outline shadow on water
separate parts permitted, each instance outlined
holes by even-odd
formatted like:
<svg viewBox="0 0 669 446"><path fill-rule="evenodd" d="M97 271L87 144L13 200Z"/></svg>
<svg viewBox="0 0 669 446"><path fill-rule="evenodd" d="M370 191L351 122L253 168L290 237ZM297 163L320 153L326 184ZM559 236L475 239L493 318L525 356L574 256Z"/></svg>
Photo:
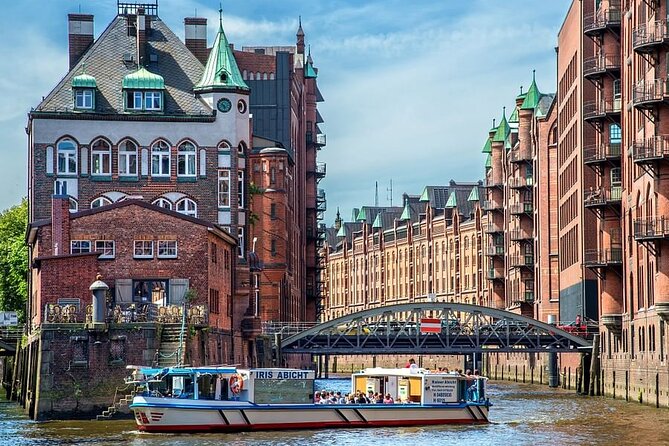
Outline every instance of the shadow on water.
<svg viewBox="0 0 669 446"><path fill-rule="evenodd" d="M399 444L434 445L502 445L665 444L669 443L669 411L609 399L580 397L569 391L549 389L545 387L512 383L491 383L489 393L494 405L491 411L491 423L487 425L403 428L347 429L312 431L263 432L230 434L147 434L138 432L132 420L99 422L77 421L56 421L39 423L26 419L16 405L6 402L0 403L0 444L15 446L52 445L141 446L211 446L215 445L254 446L302 446L317 444L334 444L348 446ZM350 379L319 381L317 388L345 392L350 388Z"/></svg>

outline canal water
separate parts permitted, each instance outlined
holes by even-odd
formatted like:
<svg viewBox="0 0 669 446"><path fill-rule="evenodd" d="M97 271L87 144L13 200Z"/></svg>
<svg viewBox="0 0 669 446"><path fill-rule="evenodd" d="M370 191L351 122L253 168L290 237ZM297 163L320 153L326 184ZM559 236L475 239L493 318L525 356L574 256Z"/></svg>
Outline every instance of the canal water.
<svg viewBox="0 0 669 446"><path fill-rule="evenodd" d="M99 422L91 421L58 421L38 423L28 420L14 403L0 402L0 445L23 446L43 445L148 446L211 446L215 445L256 446L348 445L352 446L375 445L494 445L498 446L525 445L554 445L669 444L669 411L610 399L581 397L569 391L553 390L540 386L511 383L494 383L489 386L489 395L494 405L490 412L490 425L405 428L350 429L311 431L266 432L230 434L145 434L137 431L132 420ZM334 390L346 390L350 385L350 380L320 380L316 387Z"/></svg>

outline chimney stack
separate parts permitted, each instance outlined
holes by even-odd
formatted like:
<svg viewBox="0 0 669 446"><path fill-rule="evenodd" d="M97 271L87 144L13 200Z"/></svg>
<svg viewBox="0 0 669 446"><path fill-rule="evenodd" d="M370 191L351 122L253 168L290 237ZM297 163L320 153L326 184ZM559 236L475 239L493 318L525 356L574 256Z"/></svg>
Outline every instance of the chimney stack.
<svg viewBox="0 0 669 446"><path fill-rule="evenodd" d="M185 45L191 52L202 64L206 64L208 56L207 41L207 19L198 17L188 17L184 19L185 27Z"/></svg>
<svg viewBox="0 0 669 446"><path fill-rule="evenodd" d="M77 64L81 57L94 41L94 16L89 14L68 14L68 26L69 48L69 68L70 70Z"/></svg>
<svg viewBox="0 0 669 446"><path fill-rule="evenodd" d="M68 254L70 250L70 200L68 195L52 195L52 202L51 223L52 235L52 255L59 255Z"/></svg>
<svg viewBox="0 0 669 446"><path fill-rule="evenodd" d="M136 40L137 46L137 62L138 66L144 66L149 62L146 59L147 36L146 27L147 23L147 18L145 14L144 8L138 8L137 12L136 21L136 26L137 36Z"/></svg>

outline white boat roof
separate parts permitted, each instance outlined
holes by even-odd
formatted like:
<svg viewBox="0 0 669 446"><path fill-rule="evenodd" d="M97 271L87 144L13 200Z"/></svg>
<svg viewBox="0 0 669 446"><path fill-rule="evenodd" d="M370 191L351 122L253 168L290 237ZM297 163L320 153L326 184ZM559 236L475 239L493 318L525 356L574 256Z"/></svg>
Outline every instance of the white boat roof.
<svg viewBox="0 0 669 446"><path fill-rule="evenodd" d="M426 375L437 376L460 377L462 376L457 373L434 372L427 369L421 368L417 367L393 368L386 368L380 367L372 368L368 368L352 374L355 376L395 376L408 377Z"/></svg>

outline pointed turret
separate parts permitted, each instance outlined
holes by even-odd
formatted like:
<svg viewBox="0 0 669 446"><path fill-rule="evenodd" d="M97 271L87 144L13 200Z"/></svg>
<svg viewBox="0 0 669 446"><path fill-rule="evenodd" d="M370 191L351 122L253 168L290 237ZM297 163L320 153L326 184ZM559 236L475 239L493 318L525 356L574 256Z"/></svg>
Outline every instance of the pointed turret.
<svg viewBox="0 0 669 446"><path fill-rule="evenodd" d="M492 139L492 142L505 142L510 132L510 129L506 117L505 111L505 107L503 107L503 115L502 119L499 124Z"/></svg>
<svg viewBox="0 0 669 446"><path fill-rule="evenodd" d="M455 191L452 191L449 197L445 206L445 208L455 208L457 205L457 199Z"/></svg>
<svg viewBox="0 0 669 446"><path fill-rule="evenodd" d="M468 197L468 201L479 201L479 190L477 186L476 186L474 187L473 187Z"/></svg>
<svg viewBox="0 0 669 446"><path fill-rule="evenodd" d="M373 229L380 229L383 227L382 222L381 215L382 217L382 212L379 212L376 216L372 226Z"/></svg>
<svg viewBox="0 0 669 446"><path fill-rule="evenodd" d="M298 28L296 35L296 41L297 53L300 54L304 54L305 46L305 34L302 28L301 17L300 15L299 19L299 23Z"/></svg>
<svg viewBox="0 0 669 446"><path fill-rule="evenodd" d="M310 45L308 51L307 62L305 63L304 72L304 77L307 78L317 78L317 73L313 66L313 61L311 57Z"/></svg>
<svg viewBox="0 0 669 446"><path fill-rule="evenodd" d="M337 207L337 211L335 220L334 227L337 231L338 230L342 227L342 219L340 213L339 207Z"/></svg>
<svg viewBox="0 0 669 446"><path fill-rule="evenodd" d="M541 99L541 95L536 84L535 74L535 70L533 70L533 78L532 83L527 92L521 106L521 110L531 110L535 109Z"/></svg>

